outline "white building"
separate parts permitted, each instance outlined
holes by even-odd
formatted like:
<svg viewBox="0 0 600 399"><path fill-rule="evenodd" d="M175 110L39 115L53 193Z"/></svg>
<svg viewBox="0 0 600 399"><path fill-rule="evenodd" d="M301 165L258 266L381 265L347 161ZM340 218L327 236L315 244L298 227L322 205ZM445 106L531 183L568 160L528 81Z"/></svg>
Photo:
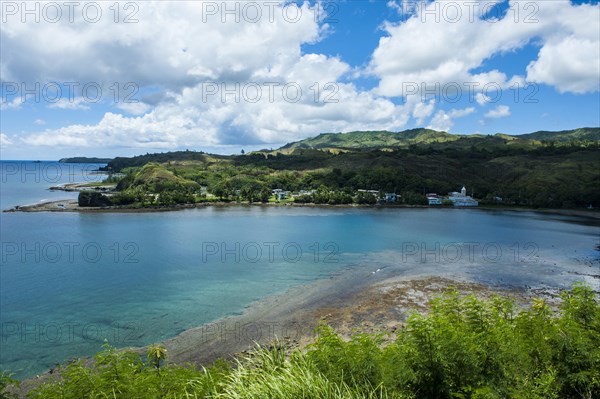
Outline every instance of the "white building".
<svg viewBox="0 0 600 399"><path fill-rule="evenodd" d="M449 193L448 199L452 202L454 206L478 206L478 201L467 195L467 189L463 186L460 192L455 192Z"/></svg>
<svg viewBox="0 0 600 399"><path fill-rule="evenodd" d="M433 193L428 193L426 196L428 203L428 205L442 205L442 201L438 196L437 194Z"/></svg>

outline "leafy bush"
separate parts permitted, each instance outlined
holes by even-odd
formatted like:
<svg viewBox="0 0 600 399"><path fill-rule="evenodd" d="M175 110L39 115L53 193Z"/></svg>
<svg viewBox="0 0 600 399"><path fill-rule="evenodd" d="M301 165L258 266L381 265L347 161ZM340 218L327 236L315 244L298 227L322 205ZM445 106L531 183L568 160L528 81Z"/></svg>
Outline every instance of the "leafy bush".
<svg viewBox="0 0 600 399"><path fill-rule="evenodd" d="M29 394L31 398L37 399L106 398L128 398L137 399L198 397L203 398L219 391L219 386L223 384L230 371L229 367L222 361L217 362L211 367L198 372L192 365L178 366L172 365L160 366L160 362L164 357L166 353L162 347L153 345L149 349L146 363L140 354L130 351L119 351L107 344L102 352L98 353L95 357L94 366L86 366L80 361L69 364L62 372L62 381L45 384Z"/></svg>
<svg viewBox="0 0 600 399"><path fill-rule="evenodd" d="M91 191L81 191L78 196L78 205L88 207L97 207L110 206L112 203L109 197L106 196L99 192Z"/></svg>
<svg viewBox="0 0 600 399"><path fill-rule="evenodd" d="M377 200L371 193L365 192L358 192L355 200L357 204L367 204L372 205L376 204Z"/></svg>
<svg viewBox="0 0 600 399"><path fill-rule="evenodd" d="M9 399L14 397L15 396L11 394L6 391L6 387L16 384L18 384L18 382L12 379L10 373L2 371L0 371L0 399Z"/></svg>
<svg viewBox="0 0 600 399"><path fill-rule="evenodd" d="M341 339L330 327L322 326L319 330L319 337L307 355L328 379L357 389L382 386L386 392L406 397L445 398L600 398L600 308L597 298L587 286L577 285L571 291L563 293L563 303L560 316L553 316L548 306L541 300L534 301L530 310L516 313L514 302L498 297L486 302L471 296L461 298L457 291L452 291L433 301L429 315L413 314L394 343L380 349L378 336L355 335L348 343Z"/></svg>
<svg viewBox="0 0 600 399"><path fill-rule="evenodd" d="M119 351L107 345L103 351L96 355L94 364L88 367L81 362L72 363L61 371L61 380L43 385L29 395L33 398L197 398L282 399L286 398L327 399L365 398L492 399L506 398L517 399L590 399L600 397L600 304L597 296L587 285L577 285L562 294L562 305L556 314L543 300L534 300L529 309L519 311L511 300L499 296L486 301L471 296L461 297L457 291L450 291L433 301L428 314L416 313L410 316L392 344L382 345L382 335L356 334L349 341L343 340L331 327L319 326L317 340L304 351L296 350L288 354L280 345L270 349L261 348L239 359L233 367L222 360L208 368L199 371L190 365L180 366L165 363L166 349L156 345L150 346L145 362L140 354L129 351ZM0 387L11 384L6 374L1 374Z"/></svg>

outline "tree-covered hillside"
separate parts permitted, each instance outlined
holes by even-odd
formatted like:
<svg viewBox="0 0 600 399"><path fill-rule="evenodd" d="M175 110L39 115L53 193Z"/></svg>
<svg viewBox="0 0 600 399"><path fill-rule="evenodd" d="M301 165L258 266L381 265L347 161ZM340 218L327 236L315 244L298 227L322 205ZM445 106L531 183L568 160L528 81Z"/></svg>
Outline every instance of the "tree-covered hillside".
<svg viewBox="0 0 600 399"><path fill-rule="evenodd" d="M344 133L326 133L321 135L285 145L279 151L285 152L295 149L305 149L309 148L320 149L399 148L406 148L412 145L424 146L433 145L439 148L446 148L448 143L459 142L460 146L468 146L478 142L484 142L491 146L496 146L500 144L517 144L524 147L530 148L551 143L557 145L575 143L582 144L600 142L600 128L581 128L579 129L556 132L538 132L522 135L511 135L500 133L493 135L469 135L451 134L428 129L414 129L401 132L377 131L364 131Z"/></svg>
<svg viewBox="0 0 600 399"><path fill-rule="evenodd" d="M519 136L521 138L533 140L561 142L581 141L600 141L600 128L581 128L579 129L554 132L544 131L540 131Z"/></svg>
<svg viewBox="0 0 600 399"><path fill-rule="evenodd" d="M436 142L446 142L456 140L462 136L426 129L414 129L397 133L386 131L360 131L345 133L325 133L313 138L306 139L298 142L288 144L282 147L281 150L303 148L372 148L405 147L411 144L426 144Z"/></svg>
<svg viewBox="0 0 600 399"><path fill-rule="evenodd" d="M469 194L486 204L554 208L600 207L600 140L595 139L600 133L598 128L586 128L565 132L536 132L525 138L500 134L489 136L461 136L421 129L398 133L382 132L356 132L344 134L327 134L288 145L276 151L259 151L244 155L220 156L190 151L146 155L132 158L116 158L108 164L107 170L126 174L117 187L122 192L116 198L118 204L128 204L161 192L163 204L202 201L211 198L232 201L268 201L274 188L294 192L312 192L296 201L335 204L356 202L363 203L366 198L358 197L358 189L400 194L399 204L424 204L426 193L446 194L466 186ZM152 181L145 165L152 165L153 173L183 180L166 186Z"/></svg>

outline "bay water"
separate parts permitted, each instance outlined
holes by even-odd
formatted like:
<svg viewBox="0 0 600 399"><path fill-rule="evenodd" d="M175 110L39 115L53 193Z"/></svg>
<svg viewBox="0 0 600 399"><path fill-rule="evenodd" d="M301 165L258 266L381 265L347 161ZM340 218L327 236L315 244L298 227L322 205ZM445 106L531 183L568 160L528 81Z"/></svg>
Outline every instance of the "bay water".
<svg viewBox="0 0 600 399"><path fill-rule="evenodd" d="M212 206L168 212L79 213L75 212L1 213L0 314L1 335L0 369L13 371L17 378L27 378L74 357L89 356L100 350L105 340L118 347L140 346L166 339L187 329L240 313L256 300L341 273L359 271L369 274L384 269L399 275L435 275L464 278L485 284L521 287L537 286L563 288L582 280L597 287L599 280L598 240L600 230L596 221L584 218L519 211L489 211L474 209L345 208L274 206ZM48 186L79 181L98 181L104 177L93 172L99 165L3 161L0 194L2 209L41 201L76 198L77 193L49 192Z"/></svg>

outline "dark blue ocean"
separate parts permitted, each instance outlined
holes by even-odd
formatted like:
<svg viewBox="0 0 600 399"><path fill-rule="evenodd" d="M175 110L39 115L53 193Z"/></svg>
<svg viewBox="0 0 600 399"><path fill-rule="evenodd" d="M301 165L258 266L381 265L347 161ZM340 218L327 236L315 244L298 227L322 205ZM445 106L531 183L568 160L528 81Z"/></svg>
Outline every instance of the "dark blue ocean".
<svg viewBox="0 0 600 399"><path fill-rule="evenodd" d="M1 213L0 314L1 335L0 368L14 372L19 379L37 374L73 357L88 356L100 350L105 339L117 346L140 346L171 337L184 330L229 315L238 314L256 300L342 272L356 270L372 273L383 268L397 274L454 276L494 285L564 287L582 279L597 287L599 280L598 246L600 230L597 223L588 219L530 212L488 211L473 209L387 209L244 206L210 207L169 212L139 213ZM100 180L105 177L94 172L99 165L17 162L3 161L0 200L1 209L44 201L76 198L77 193L49 192L48 187L63 183Z"/></svg>

